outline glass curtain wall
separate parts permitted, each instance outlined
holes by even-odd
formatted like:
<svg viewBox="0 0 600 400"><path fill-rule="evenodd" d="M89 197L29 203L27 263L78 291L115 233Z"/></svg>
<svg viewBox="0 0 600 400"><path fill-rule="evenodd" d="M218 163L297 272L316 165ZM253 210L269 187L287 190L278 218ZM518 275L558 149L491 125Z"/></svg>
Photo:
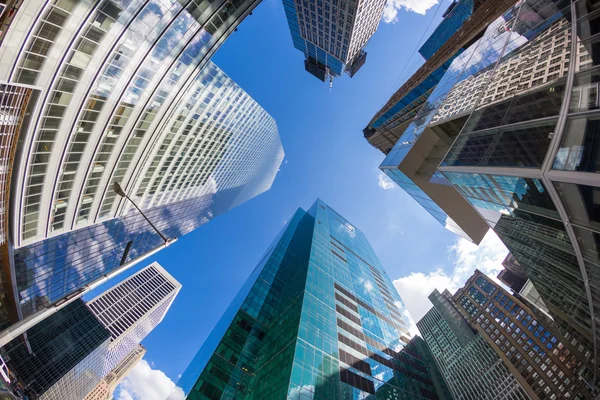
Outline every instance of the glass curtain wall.
<svg viewBox="0 0 600 400"><path fill-rule="evenodd" d="M589 360L587 365L572 367L590 386L595 387L598 374L598 313L600 309L600 267L597 243L598 227L594 215L600 181L596 174L596 135L599 105L597 83L600 79L597 71L600 9L595 2L559 0L529 0L520 3L489 27L485 35L474 47L469 64L462 67L461 78L453 83L441 102L427 106L431 111L414 120L432 124L459 114L468 117L438 170L470 203L496 232L520 263L546 303L557 327ZM398 145L397 154L401 157L402 148Z"/></svg>

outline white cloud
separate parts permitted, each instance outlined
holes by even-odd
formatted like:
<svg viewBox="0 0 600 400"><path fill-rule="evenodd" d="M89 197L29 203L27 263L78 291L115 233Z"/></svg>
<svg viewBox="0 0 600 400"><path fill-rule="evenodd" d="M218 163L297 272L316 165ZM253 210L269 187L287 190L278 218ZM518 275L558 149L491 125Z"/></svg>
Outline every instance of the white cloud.
<svg viewBox="0 0 600 400"><path fill-rule="evenodd" d="M141 360L132 370L116 389L115 396L115 400L165 400L175 386L174 382L161 371L157 369L153 369L149 363L145 360ZM184 398L182 391L181 396L175 398Z"/></svg>
<svg viewBox="0 0 600 400"><path fill-rule="evenodd" d="M394 23L398 21L398 12L401 10L405 10L414 12L423 15L432 7L437 4L438 4L438 0L388 0L384 9L382 19L384 23Z"/></svg>
<svg viewBox="0 0 600 400"><path fill-rule="evenodd" d="M428 298L429 294L435 289L442 291L447 288L452 294L462 286L467 279L473 274L474 270L478 269L495 280L497 275L503 268L501 264L508 252L503 244L491 229L478 247L465 239L458 239L456 243L448 248L449 258L452 263L452 270L448 273L441 268L428 274L417 272L393 281L395 286L401 296L414 320L418 322L432 306Z"/></svg>
<svg viewBox="0 0 600 400"><path fill-rule="evenodd" d="M380 172L378 178L378 183L379 187L385 190L389 190L395 188L396 184L386 175L382 172Z"/></svg>

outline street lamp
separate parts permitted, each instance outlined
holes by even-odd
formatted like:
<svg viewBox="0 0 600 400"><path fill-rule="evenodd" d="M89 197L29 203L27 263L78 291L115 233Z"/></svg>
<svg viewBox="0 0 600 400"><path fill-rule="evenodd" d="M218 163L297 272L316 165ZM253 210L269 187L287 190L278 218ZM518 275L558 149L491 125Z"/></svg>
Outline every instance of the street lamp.
<svg viewBox="0 0 600 400"><path fill-rule="evenodd" d="M113 189L116 194L121 197L128 199L145 219L158 234L163 240L165 244L169 244L170 240L165 237L143 212L129 196L127 195L119 184L116 181L113 185Z"/></svg>
<svg viewBox="0 0 600 400"><path fill-rule="evenodd" d="M129 200L164 241L165 242L127 262L126 260L132 244L132 241L128 242L119 266L88 283L78 290L48 305L28 316L23 318L0 332L0 347L3 347L11 341L26 333L30 329L43 321L50 316L74 301L98 287L110 279L118 275L148 258L177 241L177 238L167 239L156 227L130 198L125 193L118 183L114 183L113 189L116 194ZM2 362L0 357L0 376L2 376Z"/></svg>

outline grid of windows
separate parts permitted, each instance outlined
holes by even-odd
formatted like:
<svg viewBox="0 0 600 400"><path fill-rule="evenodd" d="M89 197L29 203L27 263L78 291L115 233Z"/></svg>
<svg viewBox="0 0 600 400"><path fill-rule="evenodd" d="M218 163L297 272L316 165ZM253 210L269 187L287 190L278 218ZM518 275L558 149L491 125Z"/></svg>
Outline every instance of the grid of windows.
<svg viewBox="0 0 600 400"><path fill-rule="evenodd" d="M560 338L552 321L545 318L539 311L533 312L528 306L483 275L479 270L474 275L466 281L465 287L455 293L454 299L462 298L464 292L471 293L474 286L487 288L494 296L484 303L479 303L474 313L460 302L460 307L470 316L470 321L487 340L494 349L505 361L515 373L519 374L530 388L530 392L541 399L577 398L581 396L588 399L591 395L578 376L585 360L589 359L591 352L583 353L583 346L578 347L576 340L570 343L565 338Z"/></svg>
<svg viewBox="0 0 600 400"><path fill-rule="evenodd" d="M455 399L460 400L465 399L474 400L499 397L509 399L517 399L521 400L529 398L526 393L498 356L493 351L482 336L476 335L463 345L440 312L434 306L417 324L419 330L430 349L441 371L444 376Z"/></svg>
<svg viewBox="0 0 600 400"><path fill-rule="evenodd" d="M489 398L528 399L529 396L506 366L481 335L473 333L467 323L456 310L450 299L451 295L446 291L443 296L435 290L429 297L435 305L417 324L418 328L431 351L442 373L446 379L455 399L480 399Z"/></svg>
<svg viewBox="0 0 600 400"><path fill-rule="evenodd" d="M43 166L38 166L35 156L21 166L19 179L26 192L29 180L22 177L36 175L39 192L48 180L56 190L36 194L36 207L30 207L25 195L22 216L28 219L21 233L31 232L16 238L15 268L23 313L28 315L46 304L60 299L117 267L127 243L133 241L130 256L135 257L160 245L158 239L131 204L121 202L111 189L112 182L119 182L132 197L159 229L169 237L179 237L266 190L271 186L284 155L275 121L249 96L217 67L206 60L256 3L236 1L209 5L189 2L186 9L181 2L156 5L151 1L143 5L132 1L117 9L105 1L95 8L68 49L73 54L84 34L107 24L107 6L118 20L104 36L98 36L98 48L79 83L67 94L59 88L59 78L48 91L48 99L56 99L64 115L52 117L57 124L42 148L48 153ZM109 141L117 113L126 122ZM77 206L81 208L90 218L77 225ZM28 136L33 147L46 134L37 128L38 137ZM56 231L47 231L36 228L55 222ZM130 80L144 72L145 80ZM46 114L45 108L37 121L41 124ZM190 24L198 29L181 31ZM91 106L80 110L74 103ZM124 94L136 92L136 100ZM148 23L158 17L159 23ZM125 102L133 107L126 110Z"/></svg>
<svg viewBox="0 0 600 400"><path fill-rule="evenodd" d="M39 324L27 331L28 341L33 353L29 351L28 346L19 338L8 343L3 349L3 357L9 368L17 376L30 398L36 398L43 395L45 399L68 400L82 399L100 380L110 338L110 334L95 317L82 300L78 299L58 311L46 319L43 324Z"/></svg>
<svg viewBox="0 0 600 400"><path fill-rule="evenodd" d="M364 47L377 28L386 2L378 0L289 0L283 2L286 9L286 14L294 42L295 47L304 53L307 58L311 58L327 68L329 73L334 76L339 76L345 69L349 69L361 57Z"/></svg>
<svg viewBox="0 0 600 400"><path fill-rule="evenodd" d="M16 246L21 246L105 219L115 217L119 205L110 189L113 182L131 181L144 165L139 164L141 159L148 159L148 154L175 102L198 88L191 84L223 41L258 3L250 0L210 2L206 0L167 1L113 0L74 2L67 0L56 0L35 11L31 39L11 26L12 39L19 43L21 57L15 62L13 79L21 82L38 83L46 89L43 108L33 117L35 126L26 140L28 159L19 167L20 190L23 199L19 213L20 224ZM205 171L209 177L223 157L224 149L216 155L208 154L212 159ZM229 110L235 115L237 109L220 111L226 116ZM37 80L41 71L44 80ZM52 191L41 189L51 187Z"/></svg>
<svg viewBox="0 0 600 400"><path fill-rule="evenodd" d="M180 289L181 285L155 262L89 302L88 306L100 321L111 334L111 341L103 373L103 377L119 365L138 345L162 320Z"/></svg>
<svg viewBox="0 0 600 400"><path fill-rule="evenodd" d="M78 84L93 56L101 46L103 40L121 14L134 11L139 2L133 2L128 9L126 2L108 0L95 10L94 14L84 25L78 40L71 43L65 66L53 81L51 92L46 98L45 109L37 122L38 130L29 160L29 168L24 195L24 207L22 215L22 239L34 238L38 234L39 218L42 212L41 196L53 151L60 140L59 130L67 110L71 104ZM63 179L58 187L53 212L53 229L62 225L70 192L77 167L73 162L82 156L85 143L92 130L86 129L85 122L76 131L71 149L74 153L63 167ZM93 101L82 112L90 124L94 121L102 103ZM41 20L37 22L43 27L45 23Z"/></svg>
<svg viewBox="0 0 600 400"><path fill-rule="evenodd" d="M250 277L243 289L194 359L178 383L179 388L169 398L174 399L183 392L190 399L271 399L275 398L333 400L364 398L371 394L388 399L445 399L435 390L430 366L412 343L403 318L405 307L363 234L344 218L318 199L308 212L299 209Z"/></svg>
<svg viewBox="0 0 600 400"><path fill-rule="evenodd" d="M102 374L102 362L106 356L110 340L107 340L95 349L66 374L63 376L38 398L40 400L80 400L98 384Z"/></svg>
<svg viewBox="0 0 600 400"><path fill-rule="evenodd" d="M137 345L127 356L122 359L120 363L103 378L94 389L85 396L84 400L110 400L115 389L128 374L143 357L146 352L146 348L141 345Z"/></svg>

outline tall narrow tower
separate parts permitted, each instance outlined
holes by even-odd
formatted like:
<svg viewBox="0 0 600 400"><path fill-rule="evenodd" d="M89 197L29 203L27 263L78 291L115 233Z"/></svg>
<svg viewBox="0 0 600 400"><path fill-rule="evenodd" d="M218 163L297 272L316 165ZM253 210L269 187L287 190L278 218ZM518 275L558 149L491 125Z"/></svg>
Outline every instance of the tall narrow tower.
<svg viewBox="0 0 600 400"><path fill-rule="evenodd" d="M410 336L405 317L407 311L402 301L362 232L323 202L317 199L308 213L299 209L274 242L180 379L170 399L254 399L258 400L311 398L324 400L365 398L370 395L388 399L403 399L446 398L440 393L436 394L430 371L431 366L409 346Z"/></svg>
<svg viewBox="0 0 600 400"><path fill-rule="evenodd" d="M137 347L140 343L162 320L181 288L181 284L177 281L157 263L155 262L89 302L88 306L96 316L111 334L111 341L104 366L103 377L111 371L129 354Z"/></svg>

